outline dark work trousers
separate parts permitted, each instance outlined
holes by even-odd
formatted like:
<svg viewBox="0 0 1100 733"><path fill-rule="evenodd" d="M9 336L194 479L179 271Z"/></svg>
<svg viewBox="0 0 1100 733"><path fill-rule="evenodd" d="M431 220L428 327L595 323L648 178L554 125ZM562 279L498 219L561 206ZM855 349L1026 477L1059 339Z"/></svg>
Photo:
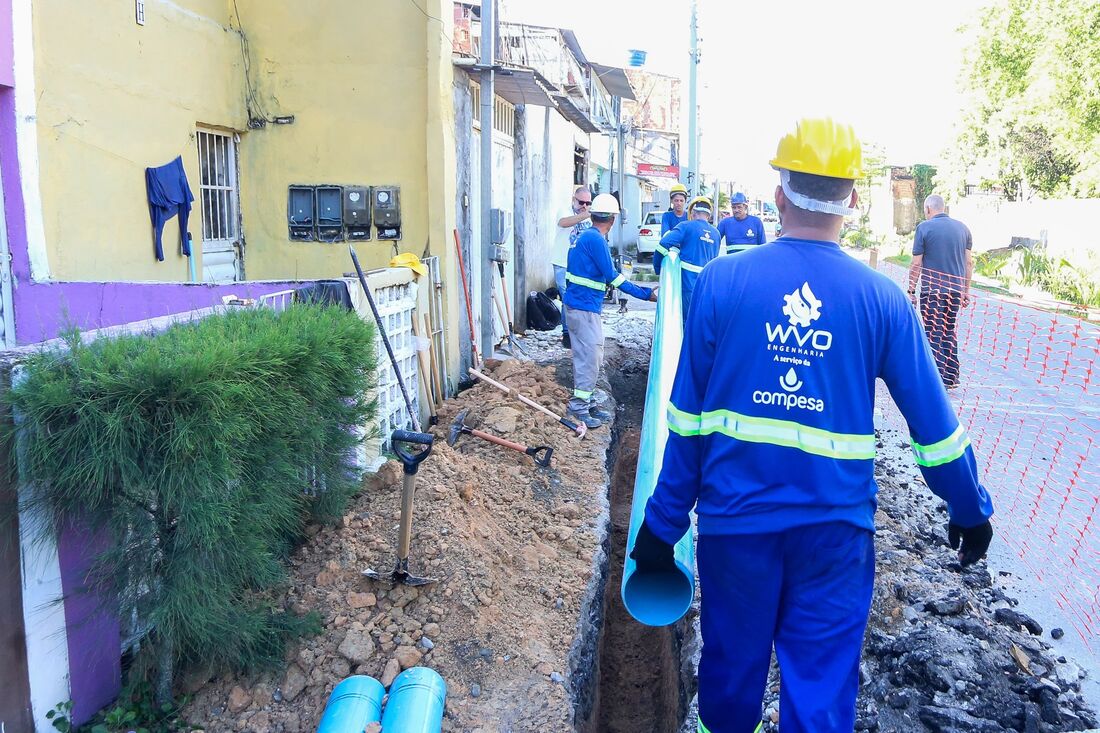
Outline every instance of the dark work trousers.
<svg viewBox="0 0 1100 733"><path fill-rule="evenodd" d="M943 382L946 387L956 387L959 382L959 366L957 336L958 315L962 302L962 293L954 291L929 289L921 291L920 311L927 337Z"/></svg>
<svg viewBox="0 0 1100 733"><path fill-rule="evenodd" d="M697 557L701 588L702 655L698 673L700 733L748 733L757 730L774 646L781 673L780 706L783 733L851 733L855 725L860 654L874 587L874 541L871 531L839 522L798 527L777 533L737 535L699 535Z"/></svg>

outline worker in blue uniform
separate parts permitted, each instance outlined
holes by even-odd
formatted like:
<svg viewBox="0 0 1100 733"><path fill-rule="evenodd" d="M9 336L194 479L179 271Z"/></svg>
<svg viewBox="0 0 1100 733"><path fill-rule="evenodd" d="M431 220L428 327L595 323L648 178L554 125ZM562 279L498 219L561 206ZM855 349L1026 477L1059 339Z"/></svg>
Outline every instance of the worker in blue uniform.
<svg viewBox="0 0 1100 733"><path fill-rule="evenodd" d="M661 232L662 236L673 229L679 224L687 220L688 216L687 212L685 208L687 202L688 194L686 187L678 183L672 186L670 190L670 209L662 215L661 228Z"/></svg>
<svg viewBox="0 0 1100 733"><path fill-rule="evenodd" d="M611 421L614 415L595 404L593 399L601 365L604 343L601 314L606 286L610 284L641 300L656 300L656 289L643 288L630 282L615 269L611 259L607 237L619 212L619 203L611 194L600 194L593 201L589 211L592 225L578 236L569 246L564 299L571 337L574 384L573 396L568 405L569 415L592 429Z"/></svg>
<svg viewBox="0 0 1100 733"><path fill-rule="evenodd" d="M712 208L710 200L703 197L699 197L693 200L689 208L690 220L682 223L663 236L656 248L653 257L653 269L659 276L664 258L673 249L678 249L681 261L681 284L683 303L682 312L686 318L697 278L707 263L719 255L720 231L710 224Z"/></svg>
<svg viewBox="0 0 1100 733"><path fill-rule="evenodd" d="M748 214L748 200L744 193L738 192L731 197L732 211L732 216L723 220L718 227L723 239L726 253L731 254L743 251L752 247L766 243L766 236L763 222L757 217Z"/></svg>
<svg viewBox="0 0 1100 733"><path fill-rule="evenodd" d="M673 567L673 545L688 532L692 507L698 516L697 560L701 587L702 654L699 670L699 732L747 733L758 727L773 646L781 671L780 721L782 733L851 733L854 727L861 646L870 607L874 574L875 454L875 378L883 378L909 426L914 455L928 487L946 502L948 540L963 568L983 558L992 538L992 501L980 483L973 448L949 401L914 309L898 285L844 253L837 243L842 220L856 210L855 180L862 175L861 147L851 127L827 119L804 119L780 141L772 166L781 173L775 199L784 223L785 237L734 256L718 258L704 270L696 286L668 411L669 434L661 472L632 552L639 572L664 572Z"/></svg>

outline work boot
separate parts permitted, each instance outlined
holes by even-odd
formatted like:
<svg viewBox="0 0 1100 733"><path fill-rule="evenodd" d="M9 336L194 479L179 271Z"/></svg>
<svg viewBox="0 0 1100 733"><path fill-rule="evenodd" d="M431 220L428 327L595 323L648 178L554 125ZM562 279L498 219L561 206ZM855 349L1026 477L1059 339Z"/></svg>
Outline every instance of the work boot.
<svg viewBox="0 0 1100 733"><path fill-rule="evenodd" d="M564 348L571 349L571 345L570 336L568 332L562 332L561 343Z"/></svg>
<svg viewBox="0 0 1100 733"><path fill-rule="evenodd" d="M601 420L591 415L590 412L580 412L570 409L567 414L571 419L584 424L587 428L592 429L603 426Z"/></svg>
<svg viewBox="0 0 1100 733"><path fill-rule="evenodd" d="M599 406L592 406L589 411L589 415L603 423L608 424L612 422L614 418L614 414L611 412Z"/></svg>

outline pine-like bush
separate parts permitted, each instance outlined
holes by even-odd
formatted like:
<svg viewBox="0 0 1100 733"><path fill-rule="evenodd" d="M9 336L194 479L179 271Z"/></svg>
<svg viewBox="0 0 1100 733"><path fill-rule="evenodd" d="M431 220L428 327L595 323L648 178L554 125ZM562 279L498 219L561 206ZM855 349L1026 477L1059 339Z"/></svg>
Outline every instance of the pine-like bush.
<svg viewBox="0 0 1100 733"><path fill-rule="evenodd" d="M68 524L96 534L107 549L94 559L89 585L106 607L123 618L137 608L144 634L131 676L154 681L160 698L170 694L172 675L191 664L244 670L280 660L287 637L300 630L301 620L271 605L264 593L284 580L284 559L310 517L339 517L358 485L350 461L358 439L355 428L372 422L374 405L365 399L375 383L376 356L372 327L351 313L336 308L296 305L281 313L261 309L231 312L148 336L125 336L82 344L74 335L66 347L31 357L8 397L18 421L9 438L17 441L25 508L42 513L54 534Z"/></svg>

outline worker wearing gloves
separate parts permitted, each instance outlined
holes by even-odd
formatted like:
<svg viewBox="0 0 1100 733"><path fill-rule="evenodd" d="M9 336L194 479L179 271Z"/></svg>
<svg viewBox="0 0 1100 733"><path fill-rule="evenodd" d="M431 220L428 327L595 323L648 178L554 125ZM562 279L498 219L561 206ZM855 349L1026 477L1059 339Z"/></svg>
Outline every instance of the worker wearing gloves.
<svg viewBox="0 0 1100 733"><path fill-rule="evenodd" d="M574 392L569 404L569 414L592 429L612 420L613 415L594 404L593 399L601 363L604 342L601 318L601 313L606 285L610 284L641 300L656 300L656 291L635 285L615 270L610 255L607 237L619 212L619 203L611 194L600 194L594 200L590 210L592 226L579 235L569 248L564 299L571 337L574 375Z"/></svg>
<svg viewBox="0 0 1100 733"><path fill-rule="evenodd" d="M950 404L918 320L901 288L846 254L836 244L843 218L856 210L854 180L861 176L861 147L852 129L828 119L804 119L780 141L772 166L781 173L775 199L786 228L782 239L709 264L696 285L668 413L669 436L662 468L632 553L640 573L671 568L674 544L688 531L691 508L697 513L703 649L699 671L699 730L711 733L748 733L758 726L773 644L781 670L781 727L784 733L851 733L854 726L860 655L874 581L875 439L873 416L876 377L882 377L909 425L913 451L927 485L948 504L948 540L963 567L984 557L993 535L991 498L980 484L971 443Z"/></svg>
<svg viewBox="0 0 1100 733"><path fill-rule="evenodd" d="M682 313L686 316L696 281L704 266L719 254L720 233L709 221L712 211L709 199L699 197L693 200L689 208L690 220L682 223L663 236L656 248L653 257L653 269L659 276L664 257L673 249L678 249L682 266L681 283L683 303Z"/></svg>
<svg viewBox="0 0 1100 733"><path fill-rule="evenodd" d="M688 216L685 210L688 194L686 187L678 183L672 186L670 190L670 210L665 212L662 217L661 230L662 236L673 229L679 224L687 220Z"/></svg>
<svg viewBox="0 0 1100 733"><path fill-rule="evenodd" d="M763 223L759 218L748 214L748 201L744 193L736 192L731 199L732 209L732 217L726 219L721 222L718 228L723 237L726 254L732 254L766 243L766 236Z"/></svg>

